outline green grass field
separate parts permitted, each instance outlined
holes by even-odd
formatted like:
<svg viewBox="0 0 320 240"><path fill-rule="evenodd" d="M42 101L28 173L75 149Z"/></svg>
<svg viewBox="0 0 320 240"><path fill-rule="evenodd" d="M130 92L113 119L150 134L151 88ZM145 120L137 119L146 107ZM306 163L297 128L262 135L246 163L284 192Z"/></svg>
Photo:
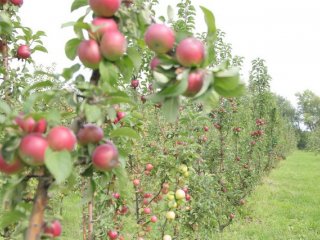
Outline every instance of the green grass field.
<svg viewBox="0 0 320 240"><path fill-rule="evenodd" d="M265 178L262 185L258 186L251 196L247 199L247 203L243 210L243 215L222 234L222 239L263 240L320 240L320 156L316 156L312 153L303 152L297 151L285 160L281 162L277 169L273 170L269 177Z"/></svg>

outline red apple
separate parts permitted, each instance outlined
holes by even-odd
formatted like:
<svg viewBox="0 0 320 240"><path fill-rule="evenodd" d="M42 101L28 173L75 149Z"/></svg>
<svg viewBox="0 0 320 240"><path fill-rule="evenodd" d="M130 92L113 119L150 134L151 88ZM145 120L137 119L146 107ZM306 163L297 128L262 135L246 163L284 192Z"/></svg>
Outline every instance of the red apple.
<svg viewBox="0 0 320 240"><path fill-rule="evenodd" d="M118 238L118 232L113 230L109 230L107 234L108 234L109 239L114 240Z"/></svg>
<svg viewBox="0 0 320 240"><path fill-rule="evenodd" d="M127 47L127 42L124 35L121 32L117 31L111 31L113 32L108 32L108 34L103 35L103 36L100 43L100 49L103 56L107 59L111 61L115 61L122 57L126 51Z"/></svg>
<svg viewBox="0 0 320 240"><path fill-rule="evenodd" d="M117 117L119 121L125 117L126 115L126 113L124 112L119 111L118 113L117 111Z"/></svg>
<svg viewBox="0 0 320 240"><path fill-rule="evenodd" d="M229 216L229 217L231 220L235 218L235 214L231 213Z"/></svg>
<svg viewBox="0 0 320 240"><path fill-rule="evenodd" d="M146 97L142 95L140 98L140 100L143 102L141 103L145 103L147 99L146 98Z"/></svg>
<svg viewBox="0 0 320 240"><path fill-rule="evenodd" d="M185 196L186 201L190 201L191 200L191 196L188 194L186 194L186 198Z"/></svg>
<svg viewBox="0 0 320 240"><path fill-rule="evenodd" d="M70 151L74 150L76 143L77 142L76 137L72 130L66 127L62 126L58 126L53 128L49 131L49 132L47 137L48 143L51 149L55 151L61 151L65 150Z"/></svg>
<svg viewBox="0 0 320 240"><path fill-rule="evenodd" d="M112 195L115 199L119 199L120 198L120 194L118 193L113 193Z"/></svg>
<svg viewBox="0 0 320 240"><path fill-rule="evenodd" d="M146 166L146 170L149 171L150 171L154 168L152 164L148 163Z"/></svg>
<svg viewBox="0 0 320 240"><path fill-rule="evenodd" d="M22 160L28 164L29 165L34 166L43 165L44 163L45 156L45 152L48 146L48 144L47 140L38 133L31 133L22 138L19 148L19 154Z"/></svg>
<svg viewBox="0 0 320 240"><path fill-rule="evenodd" d="M204 72L201 70L196 70L198 71L191 72L188 77L188 86L186 92L185 91L184 95L187 96L191 97L196 95L201 89L203 85L204 81Z"/></svg>
<svg viewBox="0 0 320 240"><path fill-rule="evenodd" d="M144 208L143 212L146 214L151 214L151 209L149 208Z"/></svg>
<svg viewBox="0 0 320 240"><path fill-rule="evenodd" d="M205 132L209 131L209 127L208 126L204 126L204 131L207 131Z"/></svg>
<svg viewBox="0 0 320 240"><path fill-rule="evenodd" d="M20 59L26 59L30 57L31 56L31 52L29 46L25 45L20 45L18 48L17 53L17 57Z"/></svg>
<svg viewBox="0 0 320 240"><path fill-rule="evenodd" d="M99 40L105 34L106 34L111 31L118 31L118 26L114 19L110 18L107 18L97 17L92 20L92 24L94 27L94 32L98 38Z"/></svg>
<svg viewBox="0 0 320 240"><path fill-rule="evenodd" d="M49 226L46 226L45 231L45 233L50 235L51 236L55 238L55 237L59 237L60 236L62 232L62 228L61 223L57 220L53 221Z"/></svg>
<svg viewBox="0 0 320 240"><path fill-rule="evenodd" d="M0 172L2 172L6 174L14 174L19 172L23 169L23 165L18 157L15 157L13 161L8 162L3 158L1 154L0 155Z"/></svg>
<svg viewBox="0 0 320 240"><path fill-rule="evenodd" d="M21 6L23 4L23 0L10 0L11 3L16 6Z"/></svg>
<svg viewBox="0 0 320 240"><path fill-rule="evenodd" d="M199 40L195 38L186 38L179 43L176 49L176 56L179 63L183 66L187 67L198 66L203 62L205 55L205 49L203 43Z"/></svg>
<svg viewBox="0 0 320 240"><path fill-rule="evenodd" d="M119 165L119 156L118 151L116 147L113 143L109 142L106 143L97 147L94 151L92 155L92 160L93 166L97 169L101 171L109 171Z"/></svg>
<svg viewBox="0 0 320 240"><path fill-rule="evenodd" d="M152 50L157 53L166 53L172 49L174 45L175 41L175 35L174 31L170 28L163 24L152 24L147 30L145 36L145 41L148 47Z"/></svg>
<svg viewBox="0 0 320 240"><path fill-rule="evenodd" d="M15 118L15 121L20 127L24 132L29 133L33 132L36 126L36 121L30 116L26 118L23 117L23 115L20 115Z"/></svg>
<svg viewBox="0 0 320 240"><path fill-rule="evenodd" d="M89 0L89 4L91 8L97 16L108 17L110 17L114 15L116 11L120 8L121 2L121 0Z"/></svg>
<svg viewBox="0 0 320 240"><path fill-rule="evenodd" d="M150 65L151 70L155 70L160 64L160 60L156 57L155 57L151 60Z"/></svg>
<svg viewBox="0 0 320 240"><path fill-rule="evenodd" d="M135 89L139 86L139 80L135 79L134 78L131 82L131 87Z"/></svg>
<svg viewBox="0 0 320 240"><path fill-rule="evenodd" d="M150 193L146 193L142 196L145 198L151 198L152 196L152 194Z"/></svg>
<svg viewBox="0 0 320 240"><path fill-rule="evenodd" d="M86 124L80 129L77 135L78 141L80 144L85 145L91 143L95 144L100 142L103 139L104 135L104 134L103 130L99 127L93 124Z"/></svg>
<svg viewBox="0 0 320 240"><path fill-rule="evenodd" d="M151 222L156 223L157 221L158 220L156 216L152 216L150 220Z"/></svg>
<svg viewBox="0 0 320 240"><path fill-rule="evenodd" d="M85 66L89 68L96 69L98 68L101 60L102 59L99 46L97 42L94 40L83 40L78 47L77 53L80 60L83 64Z"/></svg>
<svg viewBox="0 0 320 240"><path fill-rule="evenodd" d="M47 123L45 119L40 119L36 124L35 129L34 127L34 132L41 133L45 133L47 128Z"/></svg>
<svg viewBox="0 0 320 240"><path fill-rule="evenodd" d="M134 187L135 186L139 186L140 184L140 180L138 179L134 179L133 182Z"/></svg>

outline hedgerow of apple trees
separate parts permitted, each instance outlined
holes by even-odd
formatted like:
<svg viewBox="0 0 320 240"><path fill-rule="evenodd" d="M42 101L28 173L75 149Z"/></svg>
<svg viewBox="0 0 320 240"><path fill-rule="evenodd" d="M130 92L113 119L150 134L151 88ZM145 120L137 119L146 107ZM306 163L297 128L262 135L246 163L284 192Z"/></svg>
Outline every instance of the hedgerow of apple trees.
<svg viewBox="0 0 320 240"><path fill-rule="evenodd" d="M9 238L37 239L41 237L59 237L61 233L61 224L54 215L54 210L44 211L51 206L50 197L56 202L71 191L81 192L84 207L82 223L83 239L188 239L209 239L230 224L248 195L263 173L274 167L277 159L289 152L291 136L290 126L279 117L279 109L268 87L268 77L262 61L253 64L249 94L238 99L232 98L243 94L244 90L237 67L241 66L241 57L232 57L230 45L223 43L221 33L217 34L214 17L208 9L201 7L209 30L194 37L194 21L195 9L189 0L182 0L178 5L178 20L174 15L174 9L168 7L168 20L161 16L158 22L153 14L158 1L75 0L70 10L84 13L78 20L63 25L73 27L76 37L66 43L66 56L73 60L78 56L82 64L77 63L64 70L62 74L48 74L41 70L30 74L26 66L33 63L29 53L36 50L44 51L40 37L45 34L41 32L33 34L31 29L20 27L16 13L19 3L12 1L2 3L1 28L3 84L10 85L1 102L3 139L0 168L8 176L3 183L4 216L1 220L2 236ZM13 69L8 57L26 59L21 62L26 67ZM16 44L22 38L25 45L22 51ZM31 79L41 73L40 81L35 83ZM91 69L91 78L83 73L85 69ZM38 43L33 49L31 43Z"/></svg>

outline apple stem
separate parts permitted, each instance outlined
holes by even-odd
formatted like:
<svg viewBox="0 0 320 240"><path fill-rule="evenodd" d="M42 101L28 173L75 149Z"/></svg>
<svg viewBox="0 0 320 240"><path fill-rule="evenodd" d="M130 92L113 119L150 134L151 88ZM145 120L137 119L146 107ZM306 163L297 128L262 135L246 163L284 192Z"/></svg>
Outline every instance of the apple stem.
<svg viewBox="0 0 320 240"><path fill-rule="evenodd" d="M26 234L26 240L37 240L41 238L42 229L44 224L44 215L45 211L48 201L48 190L53 180L51 176L49 174L45 173L45 169L43 168L40 170L43 172L43 176L39 179L38 186L37 188L32 211L30 218L29 225Z"/></svg>

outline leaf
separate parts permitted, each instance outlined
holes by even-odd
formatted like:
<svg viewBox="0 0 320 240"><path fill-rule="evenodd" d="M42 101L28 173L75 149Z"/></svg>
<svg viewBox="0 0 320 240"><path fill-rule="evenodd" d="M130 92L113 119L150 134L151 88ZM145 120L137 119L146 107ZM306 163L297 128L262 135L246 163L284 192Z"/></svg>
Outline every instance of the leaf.
<svg viewBox="0 0 320 240"><path fill-rule="evenodd" d="M232 68L230 69L218 72L214 74L214 87L228 91L229 90L235 89L239 85L240 81L240 77L239 70L238 68Z"/></svg>
<svg viewBox="0 0 320 240"><path fill-rule="evenodd" d="M93 123L98 121L101 120L102 116L102 114L101 110L98 106L94 105L92 105L86 104L85 107L85 114L87 121Z"/></svg>
<svg viewBox="0 0 320 240"><path fill-rule="evenodd" d="M174 97L176 98L170 98L165 100L163 104L162 109L164 115L169 122L174 122L177 118L179 114L179 108L180 104L179 97Z"/></svg>
<svg viewBox="0 0 320 240"><path fill-rule="evenodd" d="M189 70L187 69L182 73L177 76L177 80L171 85L162 90L161 92L156 95L158 95L164 97L173 97L178 96L182 94L187 90L188 86L188 80Z"/></svg>
<svg viewBox="0 0 320 240"><path fill-rule="evenodd" d="M24 90L22 94L23 95L27 95L25 94L30 93L31 90L38 90L42 88L48 87L52 87L54 85L51 81L47 80L47 81L38 82L30 86L29 86L25 89Z"/></svg>
<svg viewBox="0 0 320 240"><path fill-rule="evenodd" d="M6 101L0 100L0 112L6 114L6 115L10 114L12 110L11 110L10 106L5 102Z"/></svg>
<svg viewBox="0 0 320 240"><path fill-rule="evenodd" d="M212 12L208 9L202 6L200 6L200 7L204 14L206 24L207 24L208 29L208 33L207 38L212 41L215 40L216 36L217 28L216 30L215 18Z"/></svg>
<svg viewBox="0 0 320 240"><path fill-rule="evenodd" d="M114 86L118 83L117 82L119 76L119 72L118 69L115 64L112 63L108 61L101 61L99 68L101 76L102 79L104 83L108 85Z"/></svg>
<svg viewBox="0 0 320 240"><path fill-rule="evenodd" d="M65 53L67 57L71 60L74 60L77 55L77 49L80 43L81 43L81 39L77 38L75 38L70 40L66 43L65 48Z"/></svg>
<svg viewBox="0 0 320 240"><path fill-rule="evenodd" d="M57 152L53 151L49 148L46 150L45 159L45 164L48 169L55 179L57 184L60 184L64 182L71 174L73 169L73 165L70 153L67 151L61 151Z"/></svg>
<svg viewBox="0 0 320 240"><path fill-rule="evenodd" d="M1 11L0 14L0 32L1 36L3 34L11 34L12 30L12 23L10 17L5 11Z"/></svg>
<svg viewBox="0 0 320 240"><path fill-rule="evenodd" d="M116 62L116 64L121 73L123 77L123 80L128 83L132 79L133 73L135 67L132 59L128 56L125 56L120 59L120 60Z"/></svg>
<svg viewBox="0 0 320 240"><path fill-rule="evenodd" d="M35 51L39 51L43 52L48 53L47 49L44 47L40 45L38 45L34 47L32 51L35 52Z"/></svg>
<svg viewBox="0 0 320 240"><path fill-rule="evenodd" d="M138 50L135 48L128 48L127 52L128 56L132 62L135 70L136 72L137 74L141 66L142 62L142 57Z"/></svg>
<svg viewBox="0 0 320 240"><path fill-rule="evenodd" d="M76 64L74 65L69 68L67 68L63 69L62 76L67 80L71 79L73 77L74 73L75 73L80 69L81 65L80 64Z"/></svg>
<svg viewBox="0 0 320 240"><path fill-rule="evenodd" d="M22 219L26 217L26 215L20 211L16 210L12 210L14 211L6 212L2 212L2 214L0 222L0 229L3 229L13 224L18 222Z"/></svg>
<svg viewBox="0 0 320 240"><path fill-rule="evenodd" d="M75 0L72 4L71 8L71 12L80 8L88 5L88 0Z"/></svg>
<svg viewBox="0 0 320 240"><path fill-rule="evenodd" d="M140 138L139 134L134 130L130 128L126 127L121 127L123 128L119 128L114 130L110 132L110 136L111 138L118 137L126 137L133 138L137 139Z"/></svg>
<svg viewBox="0 0 320 240"><path fill-rule="evenodd" d="M236 97L243 96L245 94L246 88L245 84L241 83L237 86L237 87L233 89L227 90L217 87L215 87L216 92L220 95L224 97Z"/></svg>
<svg viewBox="0 0 320 240"><path fill-rule="evenodd" d="M114 169L113 170L114 173L117 177L119 186L120 194L124 199L129 198L134 193L133 189L133 185L131 184L129 184L129 178L125 169L122 166Z"/></svg>
<svg viewBox="0 0 320 240"><path fill-rule="evenodd" d="M12 137L7 138L3 145L1 149L1 154L6 162L10 163L13 159L14 160L15 153L19 146L22 139L16 136L12 136Z"/></svg>
<svg viewBox="0 0 320 240"><path fill-rule="evenodd" d="M174 17L175 13L174 15L174 10L172 6L170 5L168 5L167 10L168 20L169 22L173 22L174 21Z"/></svg>

